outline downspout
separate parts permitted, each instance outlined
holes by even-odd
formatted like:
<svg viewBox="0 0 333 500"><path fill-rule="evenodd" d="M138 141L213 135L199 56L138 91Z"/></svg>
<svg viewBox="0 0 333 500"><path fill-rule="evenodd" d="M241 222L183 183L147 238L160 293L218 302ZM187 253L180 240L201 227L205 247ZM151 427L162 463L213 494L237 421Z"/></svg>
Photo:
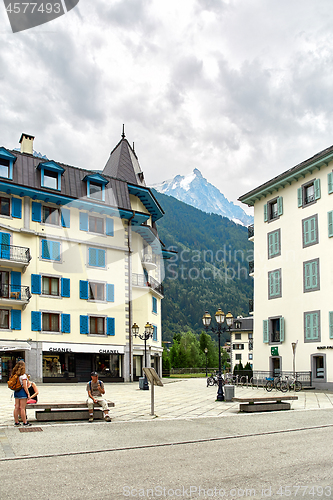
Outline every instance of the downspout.
<svg viewBox="0 0 333 500"><path fill-rule="evenodd" d="M131 231L131 222L135 215L135 211L133 211L133 214L128 221L128 288L129 286L128 295L128 306L129 328L129 381L132 382L132 334L131 327L133 323L132 320L132 260L131 256L132 256L131 242L132 238Z"/></svg>

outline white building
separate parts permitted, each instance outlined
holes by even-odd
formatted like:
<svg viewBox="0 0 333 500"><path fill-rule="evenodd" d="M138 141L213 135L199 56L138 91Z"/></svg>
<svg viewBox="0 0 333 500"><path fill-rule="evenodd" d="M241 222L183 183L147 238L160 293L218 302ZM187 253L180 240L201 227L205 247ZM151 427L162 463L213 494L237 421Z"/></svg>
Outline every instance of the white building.
<svg viewBox="0 0 333 500"><path fill-rule="evenodd" d="M171 255L159 240L155 222L165 214L145 182L136 154L123 134L121 140L112 151L104 169L96 170L99 165L92 165L90 170L74 167L36 155L33 150L33 136L21 134L21 151L0 148L0 336L1 380L6 381L13 366L18 359L24 359L34 380L47 382L84 381L90 378L90 372L96 369L104 380L114 381L135 380L141 375L144 364L144 342L132 336L131 327L136 322L142 334L147 321L153 326L153 337L147 341L147 364L162 374L161 357L162 353L161 302L163 295L163 259Z"/></svg>
<svg viewBox="0 0 333 500"><path fill-rule="evenodd" d="M296 372L309 372L312 385L319 388L333 388L333 172L333 145L239 198L254 209L254 269L250 268L254 276L254 369L272 373L293 372L295 365ZM292 343L297 345L294 359Z"/></svg>

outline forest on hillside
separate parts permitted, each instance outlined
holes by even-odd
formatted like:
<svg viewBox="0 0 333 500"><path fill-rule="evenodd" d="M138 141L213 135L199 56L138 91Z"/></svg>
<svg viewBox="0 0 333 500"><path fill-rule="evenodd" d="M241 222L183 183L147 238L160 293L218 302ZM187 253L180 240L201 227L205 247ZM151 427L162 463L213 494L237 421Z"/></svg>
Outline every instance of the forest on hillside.
<svg viewBox="0 0 333 500"><path fill-rule="evenodd" d="M165 212L164 217L157 222L159 236L167 248L178 251L176 257L165 261L164 296L162 303L162 311L163 341L172 341L174 334L190 331L199 334L203 331L202 316L207 309L213 317L219 306L225 313L229 311L235 316L247 316L249 312L249 301L253 295L253 280L248 275L248 262L253 259L253 243L249 242L247 229L219 215L205 213L170 196L164 195L153 190L155 196Z"/></svg>

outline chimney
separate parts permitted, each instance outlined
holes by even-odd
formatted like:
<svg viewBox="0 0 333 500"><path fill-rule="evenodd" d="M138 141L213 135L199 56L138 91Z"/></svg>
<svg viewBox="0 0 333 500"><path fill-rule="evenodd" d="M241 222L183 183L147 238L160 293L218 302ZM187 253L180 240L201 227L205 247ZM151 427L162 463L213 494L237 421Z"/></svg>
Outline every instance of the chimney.
<svg viewBox="0 0 333 500"><path fill-rule="evenodd" d="M33 155L33 144L34 136L23 133L22 134L19 142L21 145L21 153L26 153L32 155Z"/></svg>

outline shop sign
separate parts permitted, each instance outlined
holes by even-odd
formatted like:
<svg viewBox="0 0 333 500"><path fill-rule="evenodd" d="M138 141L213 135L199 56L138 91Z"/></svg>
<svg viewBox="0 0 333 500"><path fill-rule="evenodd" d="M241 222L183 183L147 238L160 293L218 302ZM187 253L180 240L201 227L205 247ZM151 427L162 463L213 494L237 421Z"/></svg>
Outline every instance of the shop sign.
<svg viewBox="0 0 333 500"><path fill-rule="evenodd" d="M54 343L42 342L42 348L43 352L58 353L85 353L108 354L124 354L124 346L105 345L97 344L80 344L58 343Z"/></svg>
<svg viewBox="0 0 333 500"><path fill-rule="evenodd" d="M271 355L273 356L277 356L279 355L278 351L278 347L271 347Z"/></svg>
<svg viewBox="0 0 333 500"><path fill-rule="evenodd" d="M333 349L333 345L331 346L317 346L317 349Z"/></svg>

